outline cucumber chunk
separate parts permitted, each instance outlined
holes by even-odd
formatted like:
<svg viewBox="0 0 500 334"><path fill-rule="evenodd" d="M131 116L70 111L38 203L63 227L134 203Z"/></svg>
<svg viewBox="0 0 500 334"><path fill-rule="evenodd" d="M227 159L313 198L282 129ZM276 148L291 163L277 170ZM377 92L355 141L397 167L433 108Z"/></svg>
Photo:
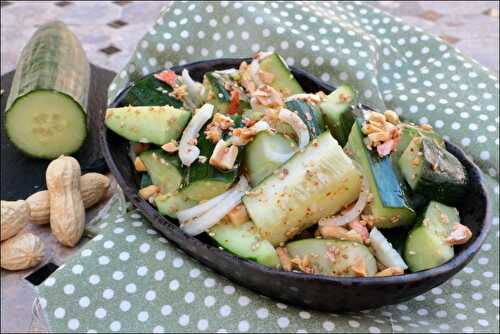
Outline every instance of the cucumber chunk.
<svg viewBox="0 0 500 334"><path fill-rule="evenodd" d="M356 121L353 125L346 147L346 152L353 156L355 160L359 162L363 171L363 175L368 178L370 186L370 190L373 195L373 201L368 204L366 209L373 217L375 226L379 228L392 228L411 224L415 218L415 211L410 207L404 187L404 181L401 180L392 162L391 156L387 156L383 158L379 158L377 154L367 149L363 141L363 135L361 131L361 122Z"/></svg>
<svg viewBox="0 0 500 334"><path fill-rule="evenodd" d="M416 137L427 137L433 139L439 146L444 147L445 144L443 138L438 134L432 130L425 130L417 126L407 123L403 123L400 135L400 139L398 144L395 150L392 154L394 163L397 163L408 146L412 140Z"/></svg>
<svg viewBox="0 0 500 334"><path fill-rule="evenodd" d="M454 204L460 201L464 197L467 190L468 179L465 169L458 159L443 148L437 145L432 139L425 137L416 137L410 143L399 161L400 169L404 177L414 192L424 195L426 198L448 204Z"/></svg>
<svg viewBox="0 0 500 334"><path fill-rule="evenodd" d="M278 133L272 135L265 131L258 134L254 140L245 147L244 160L244 167L249 177L251 185L254 186L258 184L278 168L291 158L297 149L297 146L294 141Z"/></svg>
<svg viewBox="0 0 500 334"><path fill-rule="evenodd" d="M289 161L282 166L283 172L268 177L243 198L243 202L251 219L257 227L261 235L275 246L291 238L316 222L321 218L335 214L344 207L357 199L359 195L361 185L359 172L354 165L352 160L347 156L329 132L325 132L317 138L317 143L310 143L303 152L295 154Z"/></svg>
<svg viewBox="0 0 500 334"><path fill-rule="evenodd" d="M315 274L335 276L346 276L348 277L357 276L352 268L361 260L364 262L367 276L374 276L377 271L376 261L368 248L360 243L349 241L344 241L333 239L304 239L288 243L286 247L291 258L298 257L302 259L307 256L313 268Z"/></svg>
<svg viewBox="0 0 500 334"><path fill-rule="evenodd" d="M306 126L309 132L311 139L317 138L324 130L324 125L323 116L320 111L315 105L309 104L304 101L300 100L290 100L285 103L285 107L290 110L296 112Z"/></svg>
<svg viewBox="0 0 500 334"><path fill-rule="evenodd" d="M334 137L335 137L341 146L344 146L347 142L350 131L355 120L350 107L356 103L357 94L351 86L344 85L339 87L333 92L328 95L325 101L320 104L320 108L324 116L329 129Z"/></svg>
<svg viewBox="0 0 500 334"><path fill-rule="evenodd" d="M86 111L90 78L90 67L84 51L75 35L62 22L54 21L43 25L36 31L23 49L17 65L6 106L5 123L6 135L19 150L28 155L36 158L53 159L61 155L69 155L77 151L83 143L86 137Z"/></svg>
<svg viewBox="0 0 500 334"><path fill-rule="evenodd" d="M219 75L213 72L208 72L204 76L203 84L207 93L207 102L212 104L217 112L227 114L229 110L231 98L231 93L224 87L223 78ZM247 98L240 91L240 99L239 104L237 110L238 113L242 113L244 109L251 108ZM228 77L224 80L230 80Z"/></svg>
<svg viewBox="0 0 500 334"><path fill-rule="evenodd" d="M155 203L160 213L169 217L177 219L177 212L194 207L198 202L191 199L184 195L182 191L177 193L171 193L158 196L155 199Z"/></svg>
<svg viewBox="0 0 500 334"><path fill-rule="evenodd" d="M168 105L177 108L182 108L183 102L169 95L169 93L173 90L171 86L162 81L155 78L153 73L140 80L135 82L133 86L128 91L124 99L123 105L142 106L163 106Z"/></svg>
<svg viewBox="0 0 500 334"><path fill-rule="evenodd" d="M405 260L412 272L428 269L438 266L448 261L454 257L454 247L446 243L446 239L452 230L453 224L460 222L459 214L457 209L434 201L431 201L416 225L412 229L409 234L405 244L404 255Z"/></svg>
<svg viewBox="0 0 500 334"><path fill-rule="evenodd" d="M160 146L173 140L177 140L181 135L191 116L191 112L183 109L179 109L169 106L130 107L113 108L107 109L105 123L107 127L119 135L129 140L144 143L152 143Z"/></svg>
<svg viewBox="0 0 500 334"><path fill-rule="evenodd" d="M370 244L374 251L376 258L383 264L388 267L397 267L403 270L409 268L400 255L392 245L378 229L375 226L370 232L369 236L370 238Z"/></svg>
<svg viewBox="0 0 500 334"><path fill-rule="evenodd" d="M160 149L144 151L139 156L143 162L151 179L153 184L159 187L162 194L164 194L176 191L181 185L183 181L183 176L181 167L181 163L177 156L171 155Z"/></svg>
<svg viewBox="0 0 500 334"><path fill-rule="evenodd" d="M261 238L255 226L252 222L247 222L238 226L229 222L221 222L210 229L208 234L222 247L228 251L240 257L251 260L261 264L275 268L280 268L280 262L275 249L268 241Z"/></svg>
<svg viewBox="0 0 500 334"><path fill-rule="evenodd" d="M302 88L291 72L286 63L280 55L276 53L272 53L272 54L268 56L261 60L259 66L260 70L270 73L274 75L274 80L270 84L270 86L282 93L284 97L301 93L305 93Z"/></svg>

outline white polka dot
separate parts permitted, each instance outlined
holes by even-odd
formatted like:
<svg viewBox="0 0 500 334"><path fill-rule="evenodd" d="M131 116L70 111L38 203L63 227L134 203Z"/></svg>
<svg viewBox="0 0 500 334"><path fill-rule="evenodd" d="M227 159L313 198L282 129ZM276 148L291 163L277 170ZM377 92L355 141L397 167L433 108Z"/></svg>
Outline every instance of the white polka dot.
<svg viewBox="0 0 500 334"><path fill-rule="evenodd" d="M79 302L80 307L85 308L89 306L90 304L90 299L86 296L80 298L78 304Z"/></svg>
<svg viewBox="0 0 500 334"><path fill-rule="evenodd" d="M104 242L103 247L107 249L109 249L113 247L114 246L114 242L110 240L108 240Z"/></svg>
<svg viewBox="0 0 500 334"><path fill-rule="evenodd" d="M147 311L142 311L138 313L137 318L138 320L142 322L146 322L149 318L149 315Z"/></svg>
<svg viewBox="0 0 500 334"><path fill-rule="evenodd" d="M137 289L137 287L134 283L130 283L128 284L127 284L125 288L126 292L131 293L135 293Z"/></svg>
<svg viewBox="0 0 500 334"><path fill-rule="evenodd" d="M177 257L173 260L172 265L174 268L178 268L182 267L184 262L183 262L182 258Z"/></svg>
<svg viewBox="0 0 500 334"><path fill-rule="evenodd" d="M126 241L128 242L132 242L136 240L136 236L134 235L129 235L126 237Z"/></svg>
<svg viewBox="0 0 500 334"><path fill-rule="evenodd" d="M172 307L170 305L166 304L167 305L163 305L161 309L161 314L164 316L168 316L172 311Z"/></svg>
<svg viewBox="0 0 500 334"><path fill-rule="evenodd" d="M115 280L119 280L123 279L124 275L123 272L119 271L115 271L112 275L112 278Z"/></svg>
<svg viewBox="0 0 500 334"><path fill-rule="evenodd" d="M335 324L333 322L329 321L324 321L322 325L325 330L328 331L333 331L335 328Z"/></svg>
<svg viewBox="0 0 500 334"><path fill-rule="evenodd" d="M59 307L54 310L54 317L58 319L60 319L64 318L66 312L64 308Z"/></svg>
<svg viewBox="0 0 500 334"><path fill-rule="evenodd" d="M100 307L101 308L96 309L95 313L95 317L99 319L102 319L106 317L107 313L107 312L104 308Z"/></svg>
<svg viewBox="0 0 500 334"><path fill-rule="evenodd" d="M210 296L205 297L204 302L204 303L206 307L210 307L214 305L216 301L214 297L209 295Z"/></svg>
<svg viewBox="0 0 500 334"><path fill-rule="evenodd" d="M121 302L119 306L122 311L127 312L131 307L131 303L126 300L125 300Z"/></svg>
<svg viewBox="0 0 500 334"><path fill-rule="evenodd" d="M110 330L115 332L120 330L121 328L121 323L118 321L113 321L110 325Z"/></svg>
<svg viewBox="0 0 500 334"><path fill-rule="evenodd" d="M258 310L257 308L256 314L259 319L266 319L269 315L269 311L265 308L259 308Z"/></svg>
<svg viewBox="0 0 500 334"><path fill-rule="evenodd" d="M283 328L287 328L288 327L290 322L288 318L289 317L281 317L279 318L278 318L277 322L279 327L283 329Z"/></svg>
<svg viewBox="0 0 500 334"><path fill-rule="evenodd" d="M78 329L80 325L79 320L75 319L70 319L68 322L68 328L71 330L76 330Z"/></svg>
<svg viewBox="0 0 500 334"><path fill-rule="evenodd" d="M49 277L44 281L44 285L49 287L53 286L56 282L56 279L53 277Z"/></svg>
<svg viewBox="0 0 500 334"><path fill-rule="evenodd" d="M90 284L95 285L99 283L100 282L100 278L99 276L94 274L90 276L88 281L89 281Z"/></svg>
<svg viewBox="0 0 500 334"><path fill-rule="evenodd" d="M105 265L109 264L110 260L109 257L105 256L100 256L98 259L99 264L104 265Z"/></svg>
<svg viewBox="0 0 500 334"><path fill-rule="evenodd" d="M149 251L150 249L150 245L147 243L143 243L139 248L139 249L141 253L145 253Z"/></svg>
<svg viewBox="0 0 500 334"><path fill-rule="evenodd" d="M104 290L102 295L104 299L108 299L106 300L112 299L114 295L114 291L112 289L108 288Z"/></svg>
<svg viewBox="0 0 500 334"><path fill-rule="evenodd" d="M179 317L178 322L181 326L187 326L189 323L190 319L189 315L183 314Z"/></svg>
<svg viewBox="0 0 500 334"><path fill-rule="evenodd" d="M142 276L143 276L147 275L148 269L147 267L143 266L142 266L137 269L137 275Z"/></svg>
<svg viewBox="0 0 500 334"><path fill-rule="evenodd" d="M191 278L195 278L199 276L201 272L200 271L198 268L194 268L190 270L189 274Z"/></svg>
<svg viewBox="0 0 500 334"><path fill-rule="evenodd" d="M77 275L81 274L82 273L84 268L83 267L83 266L79 264L72 266L72 272Z"/></svg>
<svg viewBox="0 0 500 334"><path fill-rule="evenodd" d="M194 302L195 298L195 296L193 292L187 292L184 297L184 299L186 303L190 303Z"/></svg>
<svg viewBox="0 0 500 334"><path fill-rule="evenodd" d="M169 289L173 291L177 290L178 289L180 285L178 281L176 280L172 280L169 284Z"/></svg>
<svg viewBox="0 0 500 334"><path fill-rule="evenodd" d="M380 329L379 328L374 326L370 326L368 329L370 333L380 333Z"/></svg>
<svg viewBox="0 0 500 334"><path fill-rule="evenodd" d="M238 303L242 306L246 306L250 303L250 299L246 296L240 296L238 299Z"/></svg>
<svg viewBox="0 0 500 334"><path fill-rule="evenodd" d="M226 317L230 315L231 311L232 311L230 306L228 305L224 305L219 309L219 313L222 317Z"/></svg>
<svg viewBox="0 0 500 334"><path fill-rule="evenodd" d="M64 286L63 290L66 295L70 295L74 293L75 289L75 286L72 284L68 284Z"/></svg>
<svg viewBox="0 0 500 334"><path fill-rule="evenodd" d="M245 320L238 322L238 330L241 332L247 332L249 330L250 326L249 322Z"/></svg>

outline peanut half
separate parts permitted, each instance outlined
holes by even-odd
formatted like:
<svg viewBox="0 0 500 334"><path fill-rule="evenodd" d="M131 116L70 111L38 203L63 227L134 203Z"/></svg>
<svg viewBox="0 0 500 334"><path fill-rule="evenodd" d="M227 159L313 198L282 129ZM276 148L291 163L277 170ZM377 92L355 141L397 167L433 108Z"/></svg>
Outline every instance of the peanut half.
<svg viewBox="0 0 500 334"><path fill-rule="evenodd" d="M23 200L16 201L1 201L1 228L0 237L1 241L11 238L24 228L29 220L30 214L30 209L28 204Z"/></svg>
<svg viewBox="0 0 500 334"><path fill-rule="evenodd" d="M1 256L0 265L1 267L8 270L21 270L37 266L42 261L44 254L44 247L40 238L30 233L22 233L1 243L0 251Z"/></svg>

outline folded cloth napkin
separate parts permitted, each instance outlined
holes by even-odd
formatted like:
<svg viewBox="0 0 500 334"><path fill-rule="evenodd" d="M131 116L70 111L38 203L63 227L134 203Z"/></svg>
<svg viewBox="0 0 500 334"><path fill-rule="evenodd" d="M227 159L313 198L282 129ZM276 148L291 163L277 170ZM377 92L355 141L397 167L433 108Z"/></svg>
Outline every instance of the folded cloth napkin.
<svg viewBox="0 0 500 334"><path fill-rule="evenodd" d="M130 82L146 74L176 65L204 59L227 57L247 57L258 51L274 50L282 54L288 64L299 67L334 85L349 83L361 92L361 101L381 110L394 109L408 120L431 124L448 139L462 146L485 172L493 206L493 228L479 255L460 273L445 284L407 302L374 310L339 315L311 311L282 304L235 285L182 253L156 232L140 214L132 209L126 212L123 203L114 203L97 226L97 235L75 256L39 286L39 301L52 331L60 332L75 331L124 331L191 332L195 331L264 332L439 332L495 332L499 327L498 202L498 127L499 89L498 78L491 72L446 43L370 6L357 2L221 2L175 2L164 8L155 24L140 42L130 61L114 80L109 89L109 102Z"/></svg>

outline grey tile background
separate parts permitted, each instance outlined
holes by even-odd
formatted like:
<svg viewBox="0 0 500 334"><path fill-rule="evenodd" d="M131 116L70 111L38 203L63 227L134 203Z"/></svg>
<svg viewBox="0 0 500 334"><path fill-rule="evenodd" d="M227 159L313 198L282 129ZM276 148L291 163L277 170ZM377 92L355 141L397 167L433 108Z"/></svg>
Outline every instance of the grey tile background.
<svg viewBox="0 0 500 334"><path fill-rule="evenodd" d="M21 50L38 26L50 20L57 19L64 21L79 37L90 61L100 66L117 71L125 64L132 53L138 41L153 23L161 8L169 2L160 1L25 1L1 1L1 74L5 73L14 69ZM370 4L402 18L405 22L418 26L431 33L440 36L480 62L499 73L499 20L498 15L499 5L497 1L375 1Z"/></svg>

